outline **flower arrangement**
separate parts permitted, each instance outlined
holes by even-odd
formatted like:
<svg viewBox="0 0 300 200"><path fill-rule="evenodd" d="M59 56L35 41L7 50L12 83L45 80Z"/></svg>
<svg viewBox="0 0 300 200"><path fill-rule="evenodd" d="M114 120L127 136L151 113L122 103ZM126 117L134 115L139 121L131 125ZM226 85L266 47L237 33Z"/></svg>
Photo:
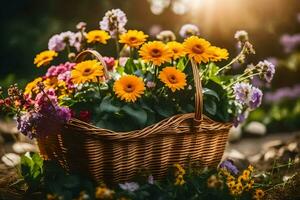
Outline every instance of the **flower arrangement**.
<svg viewBox="0 0 300 200"><path fill-rule="evenodd" d="M181 41L175 41L175 34L170 31L165 31L157 36L158 40L152 40L142 31L125 29L127 21L125 13L118 8L107 12L100 23L100 29L87 31L87 25L82 22L77 25L77 33L69 31L52 36L49 41L48 50L39 53L34 60L35 67L43 67L50 66L45 75L37 78L28 84L23 92L14 85L8 90L8 98L1 94L0 108L17 115L18 126L20 131L31 138L39 135L50 134L53 130L42 128L50 123L57 124L53 129L67 122L73 117L95 125L99 127L116 131L127 131L140 129L177 114L190 113L195 110L194 103L195 86L192 74L191 63L194 62L200 70L204 102L203 110L204 114L216 121L241 123L245 119L250 111L261 105L262 93L259 88L255 87L250 84L252 77L258 76L270 83L275 71L274 65L267 61L260 62L256 65L250 65L246 67L242 74L231 75L227 73L235 62L244 63L245 55L256 53L249 41L247 31L238 31L235 35L241 52L231 61L226 63L229 57L229 52L225 49L214 46L208 41L200 37L197 27L193 25L185 25L179 33L185 38ZM94 59L86 60L75 64L75 56L86 50L96 50L107 56L103 58L104 63ZM117 52L115 57L106 55L105 46L111 44L110 40L114 40ZM65 60L64 63L52 64L56 61ZM67 62L65 56L67 52Z"/></svg>

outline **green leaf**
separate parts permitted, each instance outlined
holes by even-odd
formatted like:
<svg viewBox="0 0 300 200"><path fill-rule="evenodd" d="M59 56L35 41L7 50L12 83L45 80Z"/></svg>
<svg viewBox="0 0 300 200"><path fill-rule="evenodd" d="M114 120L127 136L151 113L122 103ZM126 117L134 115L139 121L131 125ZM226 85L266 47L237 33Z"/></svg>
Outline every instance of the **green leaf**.
<svg viewBox="0 0 300 200"><path fill-rule="evenodd" d="M213 96L214 97L219 101L220 101L220 97L219 96L215 91L208 88L203 88L203 94L206 95Z"/></svg>
<svg viewBox="0 0 300 200"><path fill-rule="evenodd" d="M137 106L126 105L122 107L122 111L125 113L136 122L142 128L146 124L147 120L147 112L140 107L138 106Z"/></svg>
<svg viewBox="0 0 300 200"><path fill-rule="evenodd" d="M134 74L135 70L136 72L136 67L132 58L129 58L126 63L124 68L124 72L128 74Z"/></svg>
<svg viewBox="0 0 300 200"><path fill-rule="evenodd" d="M217 111L217 106L216 102L211 99L212 98L206 98L208 99L204 101L204 107L205 111L211 115L215 115Z"/></svg>
<svg viewBox="0 0 300 200"><path fill-rule="evenodd" d="M107 96L102 100L102 101L100 105L99 109L96 110L100 113L116 113L120 111L120 107L116 106L112 104L113 102L111 97Z"/></svg>
<svg viewBox="0 0 300 200"><path fill-rule="evenodd" d="M175 113L174 112L172 105L164 103L160 103L162 104L157 105L159 104L155 104L154 107L154 108L159 115L161 115L161 116L166 118L171 116Z"/></svg>
<svg viewBox="0 0 300 200"><path fill-rule="evenodd" d="M182 71L184 71L184 70L186 66L184 60L184 58L180 58L180 59L177 64L177 68Z"/></svg>
<svg viewBox="0 0 300 200"><path fill-rule="evenodd" d="M69 188L74 188L79 186L80 182L78 177L76 176L68 175L70 176L66 176L64 179L64 187Z"/></svg>

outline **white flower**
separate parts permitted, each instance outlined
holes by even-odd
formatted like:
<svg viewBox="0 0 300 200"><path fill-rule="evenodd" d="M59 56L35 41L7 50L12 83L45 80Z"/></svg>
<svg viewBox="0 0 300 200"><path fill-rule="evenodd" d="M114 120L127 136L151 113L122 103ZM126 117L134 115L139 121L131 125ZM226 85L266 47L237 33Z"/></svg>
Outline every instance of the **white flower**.
<svg viewBox="0 0 300 200"><path fill-rule="evenodd" d="M119 184L120 188L127 191L132 192L133 192L139 189L139 187L138 183L132 182L127 182L123 184Z"/></svg>
<svg viewBox="0 0 300 200"><path fill-rule="evenodd" d="M199 29L196 25L192 24L186 24L182 26L179 32L179 35L184 38L186 38L193 35L199 35Z"/></svg>
<svg viewBox="0 0 300 200"><path fill-rule="evenodd" d="M244 30L240 30L236 32L234 36L234 38L241 42L245 42L248 41L249 37L248 39L248 33Z"/></svg>

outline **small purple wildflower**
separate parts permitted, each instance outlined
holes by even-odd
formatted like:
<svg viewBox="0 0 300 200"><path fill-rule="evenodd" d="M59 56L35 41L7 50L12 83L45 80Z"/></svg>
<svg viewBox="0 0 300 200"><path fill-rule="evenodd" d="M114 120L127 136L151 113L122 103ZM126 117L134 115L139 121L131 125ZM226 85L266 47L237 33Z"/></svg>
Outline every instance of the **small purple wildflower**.
<svg viewBox="0 0 300 200"><path fill-rule="evenodd" d="M275 65L272 63L266 60L262 61L261 61L257 64L257 68L262 72L262 74L267 82L270 83L272 80L274 76L275 72Z"/></svg>
<svg viewBox="0 0 300 200"><path fill-rule="evenodd" d="M58 34L54 34L56 35L53 35L50 39L48 43L48 49L51 50L58 52L64 50L66 46L66 45L62 36Z"/></svg>
<svg viewBox="0 0 300 200"><path fill-rule="evenodd" d="M244 112L240 113L235 117L233 121L234 127L236 127L240 124L244 122L248 116L248 112Z"/></svg>
<svg viewBox="0 0 300 200"><path fill-rule="evenodd" d="M261 90L255 87L252 87L250 94L250 96L249 105L250 109L254 109L259 107L261 105L262 99L263 94Z"/></svg>
<svg viewBox="0 0 300 200"><path fill-rule="evenodd" d="M300 44L300 34L291 35L287 34L285 34L281 36L280 41L280 42L284 49L285 53L290 53L297 48Z"/></svg>
<svg viewBox="0 0 300 200"><path fill-rule="evenodd" d="M236 175L240 172L239 171L235 165L234 166L233 161L229 160L225 160L220 164L220 168L228 170L229 172L235 175Z"/></svg>
<svg viewBox="0 0 300 200"><path fill-rule="evenodd" d="M252 87L249 83L245 83L243 82L241 83L236 83L233 87L234 92L236 101L241 104L247 104L249 100L249 95L251 91Z"/></svg>

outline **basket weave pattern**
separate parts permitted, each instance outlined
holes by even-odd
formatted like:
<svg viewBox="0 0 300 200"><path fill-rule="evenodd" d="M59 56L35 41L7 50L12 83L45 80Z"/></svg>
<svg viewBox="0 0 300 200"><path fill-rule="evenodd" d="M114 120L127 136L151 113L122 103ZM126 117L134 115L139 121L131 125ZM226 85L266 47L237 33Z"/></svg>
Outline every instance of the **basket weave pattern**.
<svg viewBox="0 0 300 200"><path fill-rule="evenodd" d="M199 71L196 65L192 63L194 77L196 90L195 99L195 113L181 114L173 116L143 129L129 132L115 132L110 130L99 128L76 119L72 119L68 124L66 124L59 134L55 134L45 137L37 138L40 153L45 159L56 160L68 171L87 175L97 181L102 180L108 183L115 183L127 181L133 178L140 169L149 170L156 180L161 179L165 176L169 167L176 163L184 165L190 163L205 166L214 166L218 164L222 157L227 139L229 129L232 125L228 123L215 122L202 114L202 90ZM80 61L88 54L92 54L105 66L101 55L96 52L91 50L87 50L78 56L76 60Z"/></svg>

